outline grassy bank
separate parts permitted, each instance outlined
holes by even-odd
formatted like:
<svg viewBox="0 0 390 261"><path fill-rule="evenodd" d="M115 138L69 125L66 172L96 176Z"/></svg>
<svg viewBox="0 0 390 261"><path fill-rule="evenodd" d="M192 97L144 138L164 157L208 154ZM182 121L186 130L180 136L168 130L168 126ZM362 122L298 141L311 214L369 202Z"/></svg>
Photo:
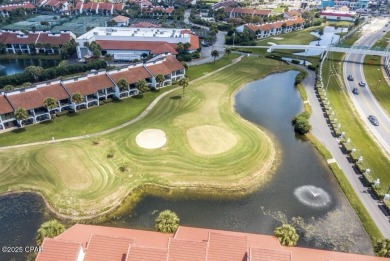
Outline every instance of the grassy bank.
<svg viewBox="0 0 390 261"><path fill-rule="evenodd" d="M148 92L142 97L138 97L120 100L97 107L86 110L82 110L74 114L68 114L57 118L53 121L49 121L34 125L29 126L25 129L19 129L5 133L0 134L0 146L14 145L49 140L53 137L56 139L65 138L89 134L105 130L119 125L136 117L155 99L164 92L168 91L173 87L167 87L155 92ZM195 79L231 63L231 60L239 56L232 53L229 58L225 57L219 60L214 64L207 64L190 67L187 74L190 79Z"/></svg>
<svg viewBox="0 0 390 261"><path fill-rule="evenodd" d="M273 166L276 156L276 152L271 140L264 132L240 117L234 111L231 96L242 84L277 71L291 69L291 67L270 59L244 58L241 62L190 85L186 91L185 98L181 97L183 91L177 90L162 98L144 119L115 132L97 138L8 150L0 152L0 192L28 190L40 192L53 208L61 214L74 217L88 217L109 211L119 205L135 189L146 184L169 188L220 194L237 194L248 193L255 187L266 183L270 177L268 172ZM149 128L162 129L166 134L167 142L161 149L151 150L140 148L136 142L137 135L142 131Z"/></svg>
<svg viewBox="0 0 390 261"><path fill-rule="evenodd" d="M343 172L336 163L329 163L328 165L330 169L336 178L344 194L355 211L356 212L371 240L373 243L377 239L382 237L381 233L374 222L366 209L358 198L354 190L345 176ZM325 146L321 143L310 133L304 135L320 153L324 158L326 160L333 158L332 154L327 150ZM298 84L297 87L300 93L301 97L303 101L307 100L307 96L306 92L304 88L301 84ZM309 104L305 104L304 111L311 113L311 107Z"/></svg>

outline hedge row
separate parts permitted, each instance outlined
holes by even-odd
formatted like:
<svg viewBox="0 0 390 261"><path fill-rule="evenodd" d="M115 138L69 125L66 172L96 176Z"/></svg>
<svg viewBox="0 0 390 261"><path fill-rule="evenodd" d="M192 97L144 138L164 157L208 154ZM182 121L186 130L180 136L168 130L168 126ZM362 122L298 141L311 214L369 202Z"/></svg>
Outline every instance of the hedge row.
<svg viewBox="0 0 390 261"><path fill-rule="evenodd" d="M38 81L45 81L55 79L58 77L63 76L86 72L93 69L97 70L106 68L107 66L106 62L102 60L99 60L85 64L78 64L70 65L63 67L55 67L44 69L43 73L38 77ZM34 77L26 72L22 73L0 77L0 89L7 85L11 85L16 86L21 85L26 82L35 82Z"/></svg>

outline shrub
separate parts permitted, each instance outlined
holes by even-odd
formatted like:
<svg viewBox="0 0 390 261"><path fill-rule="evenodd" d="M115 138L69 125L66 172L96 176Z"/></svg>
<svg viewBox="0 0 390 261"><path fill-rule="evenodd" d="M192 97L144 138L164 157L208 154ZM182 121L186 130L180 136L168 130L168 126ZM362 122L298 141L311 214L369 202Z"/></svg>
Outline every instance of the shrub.
<svg viewBox="0 0 390 261"><path fill-rule="evenodd" d="M300 61L298 60L293 59L292 61L291 59L291 63L296 64L300 64Z"/></svg>
<svg viewBox="0 0 390 261"><path fill-rule="evenodd" d="M310 70L315 71L316 69L316 67L312 65L308 65L307 68Z"/></svg>
<svg viewBox="0 0 390 261"><path fill-rule="evenodd" d="M309 122L309 120L310 114L307 112L303 112L293 117L292 122L292 123L294 126L294 131L299 134L302 135L306 134L307 133L311 130L311 126Z"/></svg>
<svg viewBox="0 0 390 261"><path fill-rule="evenodd" d="M58 117L65 115L69 113L69 111L65 110L66 111L57 112L56 115Z"/></svg>

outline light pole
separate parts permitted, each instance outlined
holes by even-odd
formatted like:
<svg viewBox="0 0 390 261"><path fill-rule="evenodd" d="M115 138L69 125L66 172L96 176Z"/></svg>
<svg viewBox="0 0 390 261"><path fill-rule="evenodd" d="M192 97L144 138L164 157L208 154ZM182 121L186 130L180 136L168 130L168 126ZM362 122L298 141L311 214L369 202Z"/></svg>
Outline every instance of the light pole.
<svg viewBox="0 0 390 261"><path fill-rule="evenodd" d="M381 82L381 80L380 78L377 82L376 89L377 90L378 90Z"/></svg>

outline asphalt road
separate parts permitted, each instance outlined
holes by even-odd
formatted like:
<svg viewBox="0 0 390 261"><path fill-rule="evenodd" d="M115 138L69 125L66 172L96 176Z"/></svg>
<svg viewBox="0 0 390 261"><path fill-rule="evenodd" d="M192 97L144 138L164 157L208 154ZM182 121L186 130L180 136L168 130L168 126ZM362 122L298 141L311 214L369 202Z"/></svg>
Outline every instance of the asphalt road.
<svg viewBox="0 0 390 261"><path fill-rule="evenodd" d="M374 89L378 87L378 83L373 86L360 87L358 83L361 81L366 82L363 71L363 67L364 55L356 54L347 55L343 66L344 80L352 101L358 112L368 128L372 133L379 143L390 156L390 119L373 95L370 89ZM388 22L388 18L374 20L363 31L363 37L354 45L363 46L371 46L386 32L388 27L384 25ZM370 115L375 115L379 122L379 126L372 125L367 118ZM352 92L353 88L358 88L359 94L355 96ZM347 76L352 75L355 81L348 81ZM383 83L381 88L384 88Z"/></svg>
<svg viewBox="0 0 390 261"><path fill-rule="evenodd" d="M326 147L333 157L329 162L336 162L343 172L360 200L369 213L374 222L385 238L390 238L390 226L389 217L383 209L383 204L374 198L368 189L364 187L361 181L361 175L356 173L353 168L353 164L349 162L347 155L343 153L337 139L333 136L329 125L324 116L324 114L314 89L315 77L315 73L306 69L308 74L302 83L305 89L308 97L308 101L312 108L312 114L310 118L310 123L312 127L311 133Z"/></svg>

